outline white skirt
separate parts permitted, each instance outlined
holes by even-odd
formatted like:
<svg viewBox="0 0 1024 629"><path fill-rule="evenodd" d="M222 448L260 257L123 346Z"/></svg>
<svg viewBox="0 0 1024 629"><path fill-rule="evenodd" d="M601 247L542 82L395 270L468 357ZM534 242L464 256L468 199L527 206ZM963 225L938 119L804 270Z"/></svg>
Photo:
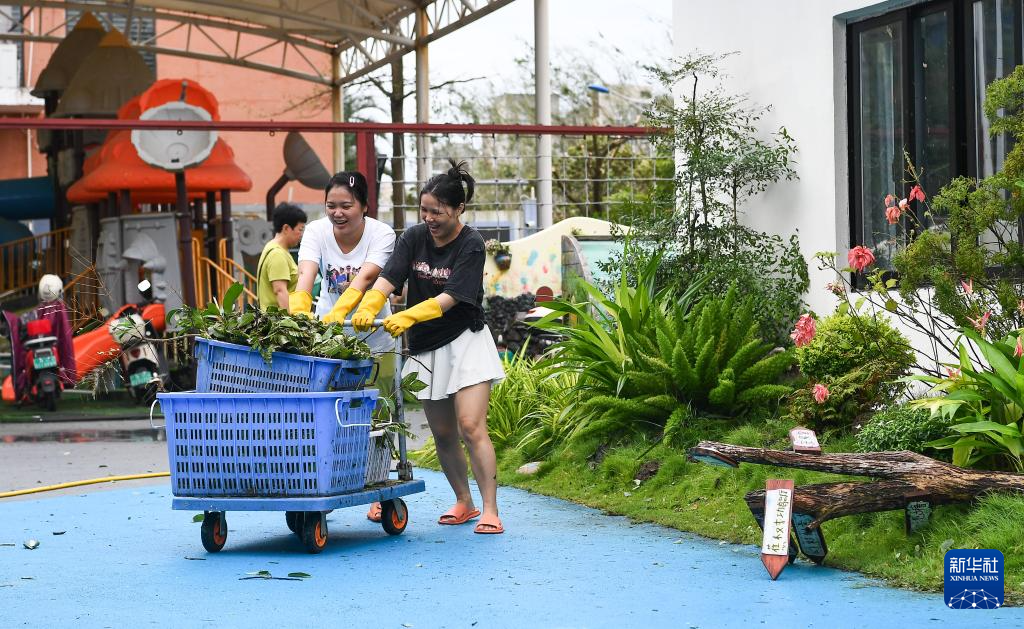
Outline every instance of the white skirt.
<svg viewBox="0 0 1024 629"><path fill-rule="evenodd" d="M467 329L458 337L446 345L431 351L423 352L405 360L402 371L403 378L411 373L417 373L420 380L428 386L415 395L419 400L443 400L462 389L489 380L493 386L505 378L505 372L489 329L485 327L477 333Z"/></svg>

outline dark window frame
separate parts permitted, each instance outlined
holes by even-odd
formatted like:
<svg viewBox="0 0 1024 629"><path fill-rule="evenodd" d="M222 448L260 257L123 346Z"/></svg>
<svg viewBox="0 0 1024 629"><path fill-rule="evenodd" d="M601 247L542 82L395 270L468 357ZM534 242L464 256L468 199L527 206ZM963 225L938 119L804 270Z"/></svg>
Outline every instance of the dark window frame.
<svg viewBox="0 0 1024 629"><path fill-rule="evenodd" d="M849 248L863 243L865 209L862 203L861 185L863 178L863 162L861 153L860 86L860 37L863 33L887 24L897 25L902 32L901 51L902 98L903 106L900 115L904 144L902 148L917 161L918 143L916 124L917 103L915 99L916 83L914 68L920 60L914 58L914 37L917 20L928 15L947 10L950 27L947 34L953 86L950 92L950 131L952 135L950 162L951 177L962 176L979 177L976 149L977 139L973 122L975 113L973 85L977 70L974 61L974 0L936 0L906 7L873 17L849 23L846 28L847 130L848 146ZM1014 54L1013 66L1024 64L1024 0L1014 0ZM863 277L855 276L856 286L864 286ZM882 211L880 198L878 204L866 211ZM911 211L918 211L915 202ZM1020 233L1024 237L1024 223Z"/></svg>

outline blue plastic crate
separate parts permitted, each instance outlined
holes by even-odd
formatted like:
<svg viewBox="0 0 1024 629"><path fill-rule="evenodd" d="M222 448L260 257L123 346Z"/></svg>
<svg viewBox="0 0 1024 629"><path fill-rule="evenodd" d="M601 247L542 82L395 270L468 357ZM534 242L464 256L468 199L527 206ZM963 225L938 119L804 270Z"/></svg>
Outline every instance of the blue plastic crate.
<svg viewBox="0 0 1024 629"><path fill-rule="evenodd" d="M166 419L166 431L173 495L193 497L271 497L328 496L358 490L364 486L371 418L378 396L376 388L360 391L296 394L286 393L234 394L216 393L161 393L157 396Z"/></svg>
<svg viewBox="0 0 1024 629"><path fill-rule="evenodd" d="M273 352L271 364L267 364L258 351L246 346L202 338L196 339L195 354L197 361L196 392L256 393L257 392L323 392L331 390L354 390L366 386L373 372L374 363L373 359L361 360L347 360L320 358L280 352Z"/></svg>

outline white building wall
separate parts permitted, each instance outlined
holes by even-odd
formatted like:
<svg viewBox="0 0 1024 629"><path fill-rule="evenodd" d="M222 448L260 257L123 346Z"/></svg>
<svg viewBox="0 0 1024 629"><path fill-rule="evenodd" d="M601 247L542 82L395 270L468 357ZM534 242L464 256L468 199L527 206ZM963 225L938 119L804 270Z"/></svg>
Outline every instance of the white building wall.
<svg viewBox="0 0 1024 629"><path fill-rule="evenodd" d="M768 133L784 125L797 143L796 170L800 180L775 184L748 204L742 221L754 228L787 236L798 229L801 246L811 273L811 289L806 298L811 308L820 314L831 312L836 299L823 288L833 277L817 270L813 255L819 251L838 251L844 264L849 241L849 183L847 173L845 33L848 13L864 9L863 14L881 14L909 3L905 1L870 4L860 0L674 0L674 47L677 57L693 52L712 53L739 52L723 61L723 68L730 76L723 82L730 91L747 94L753 103L773 106L760 125Z"/></svg>

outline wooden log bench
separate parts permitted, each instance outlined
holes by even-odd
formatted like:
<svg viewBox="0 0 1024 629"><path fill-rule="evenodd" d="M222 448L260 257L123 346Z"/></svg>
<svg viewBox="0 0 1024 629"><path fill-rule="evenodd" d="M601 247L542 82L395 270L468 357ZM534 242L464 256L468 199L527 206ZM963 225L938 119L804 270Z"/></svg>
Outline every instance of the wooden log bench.
<svg viewBox="0 0 1024 629"><path fill-rule="evenodd" d="M909 451L860 453L814 454L740 446L716 442L702 441L688 451L689 460L730 467L748 463L809 470L879 479L871 482L839 482L797 486L793 497L792 524L800 550L812 561L821 563L828 552L820 526L825 521L849 515L902 509L905 513L905 526L908 534L925 525L935 505L972 502L988 493L1003 492L1024 494L1024 475L1006 472L985 471L962 468ZM764 507L764 489L746 493L745 500L758 523L763 529ZM790 552L790 562L796 555Z"/></svg>

